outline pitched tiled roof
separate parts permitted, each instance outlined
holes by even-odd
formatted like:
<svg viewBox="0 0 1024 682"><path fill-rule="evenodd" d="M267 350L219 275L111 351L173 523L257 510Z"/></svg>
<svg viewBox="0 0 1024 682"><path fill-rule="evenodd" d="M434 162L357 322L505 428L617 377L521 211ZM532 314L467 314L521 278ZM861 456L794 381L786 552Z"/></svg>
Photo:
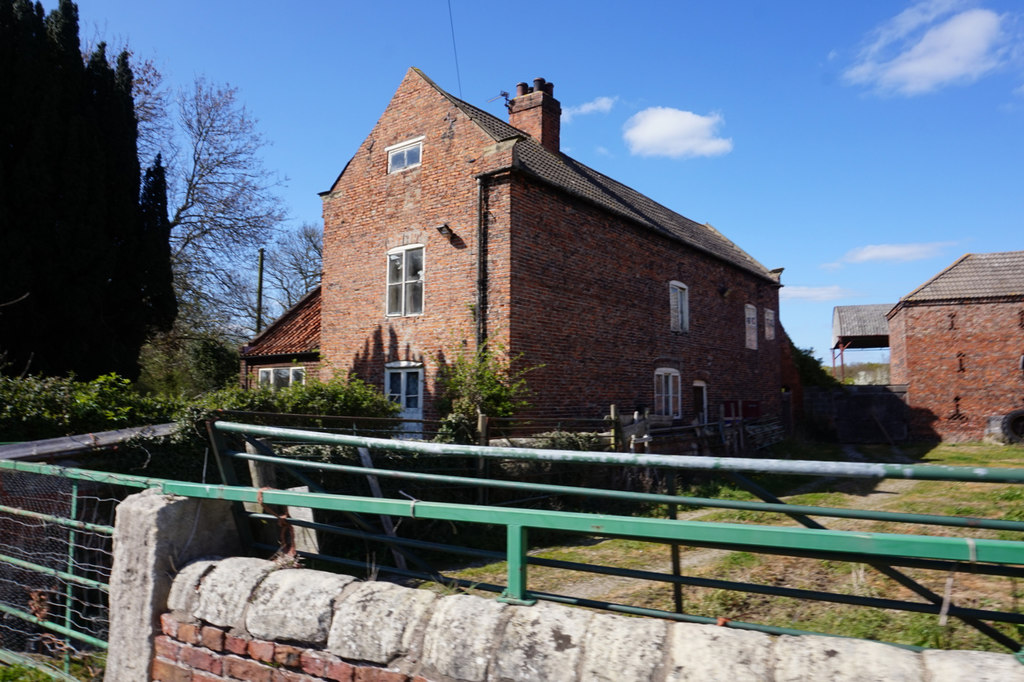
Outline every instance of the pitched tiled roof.
<svg viewBox="0 0 1024 682"><path fill-rule="evenodd" d="M697 223L667 208L633 189L598 172L564 154L551 152L527 134L492 115L447 93L417 69L421 76L497 142L518 138L515 147L515 162L518 168L566 192L588 200L607 210L632 220L651 230L686 244L774 282L778 282L778 273L773 273L710 225Z"/></svg>
<svg viewBox="0 0 1024 682"><path fill-rule="evenodd" d="M966 254L941 272L901 299L901 302L928 302L966 299L989 298L1024 297L1024 251Z"/></svg>
<svg viewBox="0 0 1024 682"><path fill-rule="evenodd" d="M833 309L832 347L842 344L849 348L868 348L887 347L889 332L887 314L895 304L869 304L853 306L838 306Z"/></svg>
<svg viewBox="0 0 1024 682"><path fill-rule="evenodd" d="M320 345L320 314L321 288L318 286L309 292L297 303L266 328L246 346L242 348L241 355L246 358L316 352Z"/></svg>

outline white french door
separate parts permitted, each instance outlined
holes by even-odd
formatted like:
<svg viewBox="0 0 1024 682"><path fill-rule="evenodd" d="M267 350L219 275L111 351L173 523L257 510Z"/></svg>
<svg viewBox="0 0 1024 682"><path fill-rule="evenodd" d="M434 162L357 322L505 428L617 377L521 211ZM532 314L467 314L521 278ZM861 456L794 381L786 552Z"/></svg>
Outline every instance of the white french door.
<svg viewBox="0 0 1024 682"><path fill-rule="evenodd" d="M385 370L385 384L388 398L399 405L401 409L398 415L402 420L419 420L423 418L423 368L421 364L403 363L389 363ZM408 422L403 425L402 429L408 437L422 432L422 423Z"/></svg>

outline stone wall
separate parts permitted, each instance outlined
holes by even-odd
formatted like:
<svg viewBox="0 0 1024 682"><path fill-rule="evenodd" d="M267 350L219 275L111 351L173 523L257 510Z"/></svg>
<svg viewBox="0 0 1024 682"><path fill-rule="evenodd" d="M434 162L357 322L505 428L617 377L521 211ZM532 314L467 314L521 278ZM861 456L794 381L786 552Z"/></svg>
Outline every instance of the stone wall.
<svg viewBox="0 0 1024 682"><path fill-rule="evenodd" d="M804 399L803 408L805 417L815 423L819 430L819 435L836 437L841 443L901 443L907 441L909 436L908 425L912 419L910 410L906 404L906 386L891 385L887 386L846 386L835 388L808 387L804 389ZM916 437L923 438L928 434L918 433Z"/></svg>
<svg viewBox="0 0 1024 682"><path fill-rule="evenodd" d="M330 573L285 567L268 560L231 558L218 561L200 561L187 566L174 581L160 636L156 638L153 680L250 680L292 682L320 680L402 682L601 680L617 681L748 680L907 680L937 682L941 680L1024 680L1024 667L1009 655L978 652L929 651L918 653L886 645L856 640L813 636L775 636L730 628L606 614L545 603L522 607L466 594L442 595L383 582L364 582Z"/></svg>

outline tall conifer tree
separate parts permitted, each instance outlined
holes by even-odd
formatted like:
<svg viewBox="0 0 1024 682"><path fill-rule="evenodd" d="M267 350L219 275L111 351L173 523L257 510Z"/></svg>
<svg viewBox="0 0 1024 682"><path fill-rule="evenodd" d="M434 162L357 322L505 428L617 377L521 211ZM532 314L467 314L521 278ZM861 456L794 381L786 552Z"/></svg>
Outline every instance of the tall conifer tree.
<svg viewBox="0 0 1024 682"><path fill-rule="evenodd" d="M63 0L45 19L40 5L21 0L0 0L0 79L8 106L0 108L0 273L0 367L4 373L64 374L72 371L83 379L114 371L134 379L138 372L137 354L149 330L168 327L175 307L161 286L171 276L165 233L156 216L162 201L153 194L167 189L165 183L157 182L145 194L146 210L140 204L140 171L137 153L137 127L131 94L132 76L125 53L111 67L102 43L83 64L78 35L78 10L72 0ZM164 195L163 222L167 221Z"/></svg>

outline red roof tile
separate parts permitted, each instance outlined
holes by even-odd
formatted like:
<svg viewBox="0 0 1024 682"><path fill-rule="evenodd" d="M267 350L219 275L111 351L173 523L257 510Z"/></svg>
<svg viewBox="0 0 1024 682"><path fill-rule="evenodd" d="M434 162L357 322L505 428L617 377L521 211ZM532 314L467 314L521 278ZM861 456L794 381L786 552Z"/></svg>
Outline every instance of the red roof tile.
<svg viewBox="0 0 1024 682"><path fill-rule="evenodd" d="M320 316L321 288L318 286L266 328L247 345L241 349L242 357L250 358L255 357L298 353L315 352L320 348Z"/></svg>

